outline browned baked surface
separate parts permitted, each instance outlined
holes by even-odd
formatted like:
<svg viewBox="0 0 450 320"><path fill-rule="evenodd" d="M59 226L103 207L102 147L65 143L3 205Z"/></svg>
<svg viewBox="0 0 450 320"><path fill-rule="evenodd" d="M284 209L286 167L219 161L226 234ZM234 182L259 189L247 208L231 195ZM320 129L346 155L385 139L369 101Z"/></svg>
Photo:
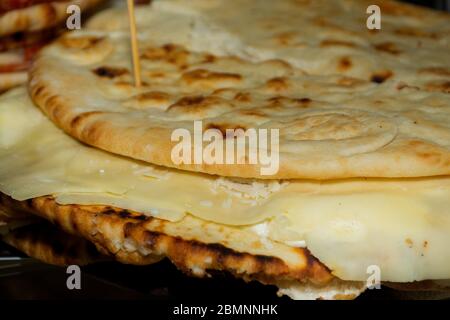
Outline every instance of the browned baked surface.
<svg viewBox="0 0 450 320"><path fill-rule="evenodd" d="M233 249L234 241L229 231L228 239L214 238L222 243L208 243L201 239L201 235L193 236L188 235L188 229L196 227L196 222L174 223L150 217L125 210L102 206L59 205L50 197L43 197L21 202L14 200L2 194L1 200L2 206L14 209L28 210L50 221L63 230L72 234L79 235L96 244L97 248L113 254L117 260L125 263L142 264L147 264L154 261L155 257L167 257L179 268L187 273L199 276L206 275L208 270L218 270L227 271L237 276L247 278L255 278L269 282L274 279L281 280L296 280L304 282L311 282L318 285L325 285L334 278L326 267L310 254L308 250L301 248L290 248L284 245L280 245L275 249L284 249L278 252L279 257L238 251ZM260 247L260 243L244 243L250 241L242 237L241 247L248 245L248 251L256 250ZM208 222L199 222L202 227L199 232L206 234L214 231ZM225 227L220 226L216 232L226 234ZM175 232L179 232L179 236L170 235ZM187 225L183 231L183 224Z"/></svg>
<svg viewBox="0 0 450 320"><path fill-rule="evenodd" d="M99 253L93 244L83 238L68 234L45 222L33 224L15 229L6 234L1 237L3 241L29 256L49 264L62 266L75 264L80 266L106 260L105 256Z"/></svg>
<svg viewBox="0 0 450 320"><path fill-rule="evenodd" d="M367 1L237 1L215 1L207 5L200 1L163 1L137 11L143 84L141 88L134 88L129 49L129 33L121 25L126 20L120 10L94 18L89 28L79 33L72 33L42 51L31 72L30 91L34 101L52 121L73 137L90 145L118 154L164 166L225 176L292 179L297 178L327 179L357 177L418 177L450 174L450 152L448 141L450 135L448 37L449 15L389 1L379 1L384 18L381 31L368 30L366 26ZM215 129L224 142L230 138L225 129L279 129L280 169L274 175L261 174L261 163L226 164L217 163L189 164L172 162L171 152L178 141L170 141L175 129L184 128L193 134L194 120L203 120L203 129ZM111 29L107 21L113 21Z"/></svg>

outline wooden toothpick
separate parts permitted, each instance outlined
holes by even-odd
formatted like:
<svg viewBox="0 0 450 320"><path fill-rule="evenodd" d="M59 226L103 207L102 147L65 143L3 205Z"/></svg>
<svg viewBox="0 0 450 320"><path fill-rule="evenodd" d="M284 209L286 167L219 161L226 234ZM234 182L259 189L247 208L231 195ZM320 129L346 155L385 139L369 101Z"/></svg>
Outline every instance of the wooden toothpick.
<svg viewBox="0 0 450 320"><path fill-rule="evenodd" d="M134 78L136 87L141 87L141 76L140 59L138 45L137 36L137 32L135 16L134 9L134 0L127 0L128 4L129 21L130 27L131 39L132 59L134 71Z"/></svg>

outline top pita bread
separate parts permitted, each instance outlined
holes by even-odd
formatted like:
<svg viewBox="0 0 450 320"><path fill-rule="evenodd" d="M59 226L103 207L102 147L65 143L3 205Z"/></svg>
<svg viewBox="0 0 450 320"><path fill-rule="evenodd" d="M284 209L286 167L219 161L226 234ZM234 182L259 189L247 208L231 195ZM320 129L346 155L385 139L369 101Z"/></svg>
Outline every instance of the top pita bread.
<svg viewBox="0 0 450 320"><path fill-rule="evenodd" d="M0 36L9 35L18 32L26 32L42 30L58 25L68 17L67 9L69 5L78 5L82 11L83 10L90 8L104 0L68 0L61 2L52 1L35 5L21 9L10 11L1 15L0 16Z"/></svg>
<svg viewBox="0 0 450 320"><path fill-rule="evenodd" d="M375 1L381 8L383 19L381 32L366 29L367 1L243 1L169 1L155 2L151 7L137 10L144 87L138 89L133 86L129 47L129 34L120 18L126 13L116 9L101 15L92 21L90 30L70 34L44 50L37 60L31 73L30 91L35 102L59 126L75 138L104 150L161 165L220 175L260 178L302 178L325 179L356 177L412 177L450 174L450 100L449 91L450 61L449 57L450 19L447 15L389 1ZM215 128L223 132L226 128L280 128L280 169L275 176L261 176L258 165L241 164L235 165L175 165L171 160L171 133L178 128L193 130L193 120L203 120L204 128ZM108 28L104 21L114 21Z"/></svg>

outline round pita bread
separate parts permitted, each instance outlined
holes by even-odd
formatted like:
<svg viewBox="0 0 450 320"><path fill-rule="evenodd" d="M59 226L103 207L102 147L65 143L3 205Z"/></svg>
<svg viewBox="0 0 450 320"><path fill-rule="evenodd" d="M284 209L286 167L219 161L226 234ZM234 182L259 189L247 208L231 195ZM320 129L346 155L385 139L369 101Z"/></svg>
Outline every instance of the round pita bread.
<svg viewBox="0 0 450 320"><path fill-rule="evenodd" d="M140 88L134 88L129 47L129 32L114 24L113 30L102 31L103 23L91 23L92 30L69 34L41 53L31 73L30 90L33 99L52 121L72 136L90 145L118 154L164 166L226 176L287 179L301 178L326 179L357 177L418 177L450 174L450 103L448 83L450 68L446 47L448 35L441 27L450 21L449 16L388 2L383 7L387 13L382 32L370 32L361 19L366 15L358 1L344 1L330 7L330 2L288 1L265 1L243 2L217 1L211 2L197 1L186 9L185 1L161 1L137 14L139 24L141 65L144 85ZM267 165L249 163L248 158L242 157L244 164L174 164L170 154L179 141L170 141L174 130L182 128L193 134L194 120L202 120L203 129L214 129L225 141L231 139L226 133L226 129L278 129L280 164L276 174L264 175L261 169ZM419 33L410 23L423 26L422 19L428 23L427 32ZM292 38L281 35L281 30L293 32ZM225 13L237 7L239 12L230 16ZM323 18L328 11L333 12L329 21ZM335 23L345 20L345 25L341 28ZM420 41L421 54L416 50ZM256 6L260 14L253 15Z"/></svg>

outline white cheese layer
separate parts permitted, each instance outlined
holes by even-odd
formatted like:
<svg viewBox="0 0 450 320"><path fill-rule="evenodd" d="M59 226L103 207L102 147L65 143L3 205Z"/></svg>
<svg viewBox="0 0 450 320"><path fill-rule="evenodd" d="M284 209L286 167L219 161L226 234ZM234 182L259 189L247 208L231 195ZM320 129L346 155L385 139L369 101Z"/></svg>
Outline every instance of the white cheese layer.
<svg viewBox="0 0 450 320"><path fill-rule="evenodd" d="M260 223L264 223L264 236L287 244L300 247L304 245L338 277L344 280L365 281L369 276L368 267L374 265L380 267L382 281L404 282L432 279L450 279L450 177L415 179L354 179L338 181L255 181L233 180L163 168L111 154L83 145L66 135L56 127L33 106L24 88L20 88L0 97L0 191L18 200L23 200L46 195L54 195L60 204L104 204L137 211L171 221L179 221L187 214L216 223L247 227L255 232L261 233Z"/></svg>

